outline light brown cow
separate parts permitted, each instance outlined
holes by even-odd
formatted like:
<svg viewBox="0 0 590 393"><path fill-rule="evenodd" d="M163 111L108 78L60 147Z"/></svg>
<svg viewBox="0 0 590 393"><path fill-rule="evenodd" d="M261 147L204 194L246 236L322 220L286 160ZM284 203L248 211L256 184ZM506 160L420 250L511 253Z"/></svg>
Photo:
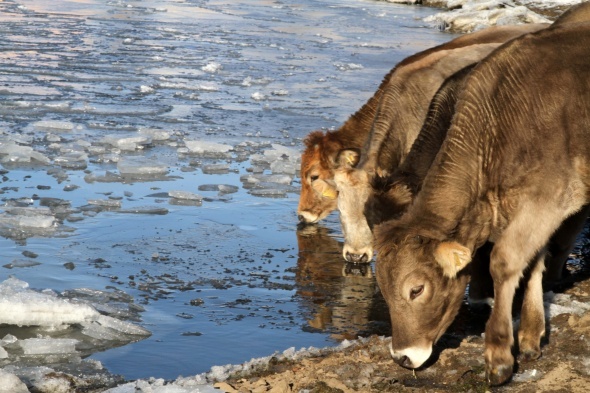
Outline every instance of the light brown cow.
<svg viewBox="0 0 590 393"><path fill-rule="evenodd" d="M372 129L374 119L385 90L390 89L388 94L392 94L392 90L388 87L393 83L403 89L403 79L407 73L402 76L401 71L410 66L416 67L417 63L438 52L447 51L475 44L496 43L502 43L527 31L535 31L535 25L523 25L521 26L504 26L494 27L461 36L446 43L415 54L403 60L386 75L373 97L358 111L349 118L338 130L325 132L315 131L309 134L304 141L305 149L301 158L301 168L300 173L302 185L297 213L301 223L314 223L324 218L337 207L337 192L333 179L337 156L343 149L355 149L359 150L365 145L368 136ZM392 153L401 158L405 157L420 128L416 128L413 132L403 136L405 140L404 145L399 147L401 151ZM434 61L432 56L428 61ZM426 108L420 108L425 112Z"/></svg>
<svg viewBox="0 0 590 393"><path fill-rule="evenodd" d="M392 329L391 353L395 361L405 367L418 368L431 356L432 347L452 322L461 304L469 277L469 266L473 254L486 240L494 243L489 264L494 283L495 303L485 331L486 379L493 385L505 383L513 373L514 360L511 350L513 344L512 311L514 293L524 273L528 272L518 334L519 350L522 361L533 360L540 356L540 340L545 331L542 285L543 263L549 239L566 219L575 214L587 214L587 206L590 202L590 23L565 23L521 37L504 45L479 64L469 75L456 107L456 112L446 138L413 203L401 218L377 226L375 230L377 254L376 274L379 286L390 309Z"/></svg>
<svg viewBox="0 0 590 393"><path fill-rule="evenodd" d="M477 63L502 43L526 33L546 28L547 24L510 26L512 35L502 34L503 41L498 40L491 44L475 44L451 50L439 51L405 67L398 72L398 78L391 81L384 92L370 136L360 156L353 150L345 150L340 154L347 159L338 159L338 163L349 161L351 165L341 165L334 173L334 179L338 193L338 206L345 242L342 255L347 261L358 262L369 262L373 255L373 238L371 228L364 215L364 208L372 192L371 184L374 176L391 174L403 163L426 119L429 106L435 94L447 78L463 68ZM358 163L358 167L351 169ZM508 27L503 27L502 32Z"/></svg>
<svg viewBox="0 0 590 393"><path fill-rule="evenodd" d="M430 104L423 126L408 155L389 177L376 175L371 178L366 171L355 169L349 162L357 161L349 157L357 155L353 150L344 150L339 157L339 167L335 171L335 181L340 192L338 199L341 222L345 240L343 255L347 261L366 262L372 258L373 246L373 226L400 215L405 211L419 189L425 176L445 137L453 115L458 94L464 80L475 64L471 64L447 78L435 95Z"/></svg>

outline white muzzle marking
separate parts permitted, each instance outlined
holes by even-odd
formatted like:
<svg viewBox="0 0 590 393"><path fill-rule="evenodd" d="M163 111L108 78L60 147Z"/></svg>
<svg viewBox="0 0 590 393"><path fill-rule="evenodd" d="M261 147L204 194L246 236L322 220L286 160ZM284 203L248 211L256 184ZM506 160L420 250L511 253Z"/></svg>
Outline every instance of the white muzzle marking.
<svg viewBox="0 0 590 393"><path fill-rule="evenodd" d="M389 347L392 358L398 359L405 356L410 360L408 366L411 368L418 368L424 364L430 357L432 353L432 346L427 348L413 347L406 348L398 351L393 350L391 342Z"/></svg>

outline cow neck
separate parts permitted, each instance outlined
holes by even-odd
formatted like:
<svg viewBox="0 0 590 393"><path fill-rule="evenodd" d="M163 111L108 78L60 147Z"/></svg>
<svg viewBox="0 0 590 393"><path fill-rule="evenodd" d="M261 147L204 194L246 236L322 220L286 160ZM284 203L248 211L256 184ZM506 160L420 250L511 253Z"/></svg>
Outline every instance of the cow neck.
<svg viewBox="0 0 590 393"><path fill-rule="evenodd" d="M482 180L481 157L478 153L478 146L480 141L476 132L459 120L456 116L440 151L427 175L411 209L422 222L422 226L429 225L438 240L454 240L473 250L481 242L481 238L488 230L488 213L481 201Z"/></svg>
<svg viewBox="0 0 590 393"><path fill-rule="evenodd" d="M373 125L373 121L376 115L383 93L391 78L400 65L398 65L389 71L389 72L384 78L376 92L359 110L349 117L345 123L339 128L338 132L342 139L347 141L349 145L343 145L344 148L349 147L362 148L365 143Z"/></svg>

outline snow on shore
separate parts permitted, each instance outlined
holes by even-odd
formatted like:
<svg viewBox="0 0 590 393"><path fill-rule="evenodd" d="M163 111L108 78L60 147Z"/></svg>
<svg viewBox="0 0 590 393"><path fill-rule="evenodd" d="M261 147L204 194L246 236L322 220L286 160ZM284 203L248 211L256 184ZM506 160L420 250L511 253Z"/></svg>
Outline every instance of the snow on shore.
<svg viewBox="0 0 590 393"><path fill-rule="evenodd" d="M546 10L565 9L570 6L581 3L583 0L424 0L423 4L444 8L446 10L426 18L425 22L446 31L459 32L470 32L494 25L505 25L529 23L551 23L551 20L537 11Z"/></svg>

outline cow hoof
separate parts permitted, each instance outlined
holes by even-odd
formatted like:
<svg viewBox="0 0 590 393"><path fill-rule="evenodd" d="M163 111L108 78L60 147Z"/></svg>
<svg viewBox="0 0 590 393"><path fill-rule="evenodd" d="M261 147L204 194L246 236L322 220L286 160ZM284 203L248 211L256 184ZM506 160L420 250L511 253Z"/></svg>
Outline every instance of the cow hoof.
<svg viewBox="0 0 590 393"><path fill-rule="evenodd" d="M498 365L500 366L490 368L486 368L486 380L490 385L495 386L501 385L507 382L511 377L513 373L513 369L512 365Z"/></svg>
<svg viewBox="0 0 590 393"><path fill-rule="evenodd" d="M541 351L537 349L529 349L525 350L521 350L519 354L518 358L520 362L529 362L537 360L541 355Z"/></svg>

